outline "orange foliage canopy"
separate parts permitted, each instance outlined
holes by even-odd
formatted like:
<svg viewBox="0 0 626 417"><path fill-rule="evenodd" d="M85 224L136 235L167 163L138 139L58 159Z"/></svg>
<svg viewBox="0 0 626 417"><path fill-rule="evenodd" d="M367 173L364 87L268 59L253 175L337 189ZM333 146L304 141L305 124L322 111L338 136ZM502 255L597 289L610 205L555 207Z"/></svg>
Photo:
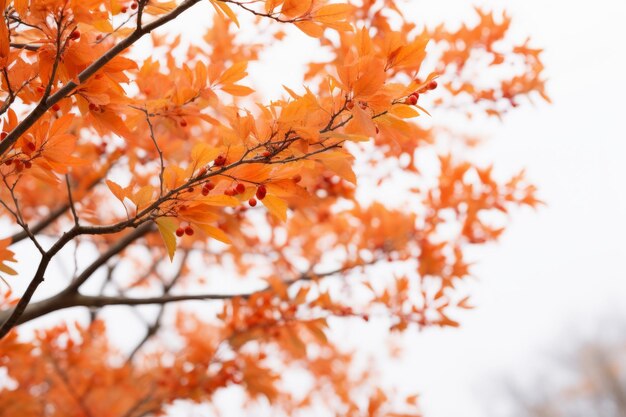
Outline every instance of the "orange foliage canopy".
<svg viewBox="0 0 626 417"><path fill-rule="evenodd" d="M512 206L536 206L535 189L519 175L505 181L459 156L468 144L464 133L446 127L445 114L458 111L474 118L503 114L533 93L546 99L538 50L514 44L506 37L510 18L477 10L477 23L454 30L411 22L400 1L254 0L207 0L215 9L205 37L187 42L166 34L164 25L202 6L199 0L109 0L1 0L0 41L1 116L0 167L0 286L0 416L140 416L166 413L175 399L218 406L217 393L232 386L241 386L242 412L264 402L278 414L292 415L303 410L349 416L406 416L419 414L414 394L377 384L377 369L358 365L359 352L348 349L335 328L343 322L375 320L395 332L431 326L458 326L449 314L470 304L458 284L470 275L467 250L497 240ZM269 101L256 92L247 74L269 44L299 36L300 31L317 40L325 60L308 62L304 87L285 87L281 98ZM29 333L16 326L57 310L62 324ZM139 317L146 335L127 334L127 323ZM257 34L255 43L243 43L237 34L244 30ZM135 43L141 39L153 48L145 60ZM10 288L16 284L27 288L16 298ZM288 382L291 374L303 383L297 390ZM153 312L135 308L139 305L157 305ZM107 338L112 334L126 342L120 346ZM52 269L52 259L69 267Z"/></svg>

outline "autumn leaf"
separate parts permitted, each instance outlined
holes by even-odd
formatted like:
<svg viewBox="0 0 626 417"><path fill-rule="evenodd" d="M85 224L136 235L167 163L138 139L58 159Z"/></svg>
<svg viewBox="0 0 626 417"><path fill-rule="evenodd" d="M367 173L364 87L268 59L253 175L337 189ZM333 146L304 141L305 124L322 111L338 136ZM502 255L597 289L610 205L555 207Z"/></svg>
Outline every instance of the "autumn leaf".
<svg viewBox="0 0 626 417"><path fill-rule="evenodd" d="M0 272L3 272L9 275L17 275L17 272L6 264L6 262L17 262L14 257L15 253L7 248L11 243L11 239L0 240Z"/></svg>
<svg viewBox="0 0 626 417"><path fill-rule="evenodd" d="M287 220L287 203L283 200L279 198L272 195L267 195L262 201L263 203L270 213L280 220L285 221Z"/></svg>
<svg viewBox="0 0 626 417"><path fill-rule="evenodd" d="M176 241L175 232L177 228L177 223L174 218L166 217L160 217L156 219L154 219L167 250L170 260L174 260L173 259L176 249Z"/></svg>

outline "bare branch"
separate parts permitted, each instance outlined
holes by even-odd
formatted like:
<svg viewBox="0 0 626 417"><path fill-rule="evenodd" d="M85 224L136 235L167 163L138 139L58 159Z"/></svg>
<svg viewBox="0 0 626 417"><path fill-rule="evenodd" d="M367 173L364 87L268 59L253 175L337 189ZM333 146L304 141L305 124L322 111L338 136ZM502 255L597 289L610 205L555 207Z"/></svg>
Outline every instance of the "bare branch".
<svg viewBox="0 0 626 417"><path fill-rule="evenodd" d="M39 285L44 281L46 270L52 258L69 242L79 235L87 228L79 227L75 227L63 234L59 240L46 252L43 255L35 274L22 297L4 322L0 328L0 339L4 337L14 326L24 321L19 319L25 311ZM52 298L52 302L47 304L45 303L38 305L43 310L36 317L58 309L57 306L72 306L67 304L70 300L67 296L78 289L92 274L110 258L120 252L134 240L148 232L152 227L152 223L144 223L135 230L123 238L115 245L93 263L63 292Z"/></svg>
<svg viewBox="0 0 626 417"><path fill-rule="evenodd" d="M76 226L78 227L79 225L79 219L75 208L74 201L72 195L71 187L69 179L69 175L66 174L65 176L68 195L69 206Z"/></svg>

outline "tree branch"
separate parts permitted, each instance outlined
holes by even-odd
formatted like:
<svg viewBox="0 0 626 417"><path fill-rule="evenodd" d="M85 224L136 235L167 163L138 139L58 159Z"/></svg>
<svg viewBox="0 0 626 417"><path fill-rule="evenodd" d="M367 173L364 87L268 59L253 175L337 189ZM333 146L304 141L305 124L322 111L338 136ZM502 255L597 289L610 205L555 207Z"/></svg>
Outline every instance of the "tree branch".
<svg viewBox="0 0 626 417"><path fill-rule="evenodd" d="M78 306L89 307L102 307L114 305L134 306L155 304L162 305L174 302L189 301L204 301L227 300L235 298L249 298L256 294L272 291L272 287L268 285L256 291L245 293L217 294L213 293L172 295L168 294L162 294L158 296L142 298L136 298L124 296L84 295L77 292L71 292L66 289L62 292L45 300L29 305L25 312L18 319L15 324L21 324L55 311ZM347 266L323 273L304 273L296 278L283 281L285 285L291 285L298 282L311 281L347 272L355 268L372 265L378 262L383 258L368 262ZM0 312L0 320L2 317L2 312Z"/></svg>
<svg viewBox="0 0 626 417"><path fill-rule="evenodd" d="M78 84L74 81L69 82L44 101L42 100L8 135L0 144L0 156L4 154L18 139L23 134L39 120L49 108L72 92L79 84L83 83L93 75L110 61L145 35L176 18L185 11L201 1L202 0L186 0L175 9L169 13L142 27L137 29L130 35L118 43L90 65L78 75Z"/></svg>
<svg viewBox="0 0 626 417"><path fill-rule="evenodd" d="M61 294L68 294L77 291L81 285L85 283L94 273L110 259L124 250L133 242L144 235L153 230L153 223L145 223L123 237L106 251L102 254L81 273Z"/></svg>
<svg viewBox="0 0 626 417"><path fill-rule="evenodd" d="M22 318L38 286L44 281L47 268L51 260L65 245L83 232L85 228L76 226L69 231L63 234L59 240L47 251L43 254L40 263L34 276L23 295L11 313L5 312L0 313L0 320L7 316L0 328L0 340L4 337L14 326L56 310L72 306L72 297L68 297L101 266L114 255L120 252L134 240L148 232L152 227L152 223L144 223L135 230L124 237L115 245L102 255L93 263L64 291L48 299L34 304L25 318Z"/></svg>

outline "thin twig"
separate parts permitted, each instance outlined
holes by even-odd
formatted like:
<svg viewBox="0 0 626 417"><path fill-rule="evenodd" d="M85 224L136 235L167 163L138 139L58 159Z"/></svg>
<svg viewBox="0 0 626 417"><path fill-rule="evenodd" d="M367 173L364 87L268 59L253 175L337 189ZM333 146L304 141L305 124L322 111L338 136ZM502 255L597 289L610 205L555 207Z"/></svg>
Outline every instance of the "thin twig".
<svg viewBox="0 0 626 417"><path fill-rule="evenodd" d="M65 177L68 195L69 206L75 223L76 227L79 227L79 220L75 207L73 197L72 195L70 182L68 173L67 175L66 173Z"/></svg>

